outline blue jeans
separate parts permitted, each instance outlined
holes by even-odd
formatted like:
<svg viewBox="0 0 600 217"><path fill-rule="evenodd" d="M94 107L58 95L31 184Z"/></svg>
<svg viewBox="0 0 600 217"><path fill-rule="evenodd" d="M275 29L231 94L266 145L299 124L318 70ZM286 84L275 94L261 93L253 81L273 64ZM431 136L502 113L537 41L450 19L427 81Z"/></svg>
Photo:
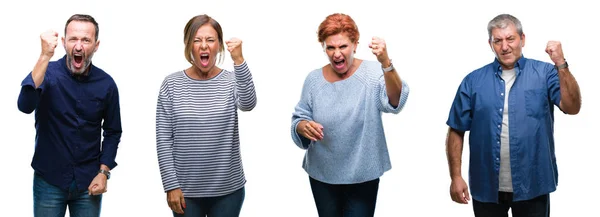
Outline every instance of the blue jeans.
<svg viewBox="0 0 600 217"><path fill-rule="evenodd" d="M95 196L89 195L87 189L80 190L76 188L74 180L67 192L57 187L46 182L41 176L34 174L33 188L34 210L34 217L64 217L68 205L70 217L100 217L101 202L102 196L100 195Z"/></svg>
<svg viewBox="0 0 600 217"><path fill-rule="evenodd" d="M185 197L186 208L183 209L184 213L183 215L178 214L173 212L174 217L206 217L204 216L213 217L238 217L240 213L245 196L245 188L243 187L227 195L215 197L209 197L193 198Z"/></svg>
<svg viewBox="0 0 600 217"><path fill-rule="evenodd" d="M535 198L529 200L523 201L513 201L512 196L514 194L507 192L499 192L499 203L485 203L473 200L474 213L476 217L508 217L508 211L510 207L513 217L549 217L550 211L550 203L549 194L539 196Z"/></svg>
<svg viewBox="0 0 600 217"><path fill-rule="evenodd" d="M351 184L330 184L319 181L309 177L313 195L317 208L318 213L320 217L370 217L374 216L379 183L379 178L374 180L368 181L363 183Z"/></svg>

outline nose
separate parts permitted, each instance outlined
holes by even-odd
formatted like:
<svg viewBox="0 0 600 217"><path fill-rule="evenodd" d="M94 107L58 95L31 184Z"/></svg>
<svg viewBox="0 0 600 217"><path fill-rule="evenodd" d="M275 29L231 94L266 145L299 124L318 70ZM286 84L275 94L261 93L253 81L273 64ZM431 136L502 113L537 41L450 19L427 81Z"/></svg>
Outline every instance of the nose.
<svg viewBox="0 0 600 217"><path fill-rule="evenodd" d="M83 50L83 43L81 41L77 41L74 46L74 49L77 51L79 51Z"/></svg>
<svg viewBox="0 0 600 217"><path fill-rule="evenodd" d="M502 42L502 47L501 47L504 52L508 51L510 47L509 48L509 43L505 40L503 41Z"/></svg>
<svg viewBox="0 0 600 217"><path fill-rule="evenodd" d="M207 49L208 46L206 42L204 40L201 45L202 50L203 49Z"/></svg>
<svg viewBox="0 0 600 217"><path fill-rule="evenodd" d="M336 57L340 57L342 54L341 50L340 49L336 49L334 52L334 55L332 56Z"/></svg>

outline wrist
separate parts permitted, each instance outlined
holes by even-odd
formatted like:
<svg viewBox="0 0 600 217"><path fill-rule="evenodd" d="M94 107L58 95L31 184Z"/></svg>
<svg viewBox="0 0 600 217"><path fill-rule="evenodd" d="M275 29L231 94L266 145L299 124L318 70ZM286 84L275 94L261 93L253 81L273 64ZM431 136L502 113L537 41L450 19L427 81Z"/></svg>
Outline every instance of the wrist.
<svg viewBox="0 0 600 217"><path fill-rule="evenodd" d="M244 58L242 57L235 57L237 58L233 58L234 64L235 65L240 65L244 62Z"/></svg>
<svg viewBox="0 0 600 217"><path fill-rule="evenodd" d="M559 66L565 64L566 63L566 59L564 58L562 58L562 59L558 61L554 61L555 65L555 66Z"/></svg>
<svg viewBox="0 0 600 217"><path fill-rule="evenodd" d="M49 61L52 57L54 55L45 53L42 52L39 57L40 60L45 61Z"/></svg>
<svg viewBox="0 0 600 217"><path fill-rule="evenodd" d="M392 64L391 59L387 58L387 59L381 62L383 68L389 68Z"/></svg>
<svg viewBox="0 0 600 217"><path fill-rule="evenodd" d="M107 180L110 179L111 174L109 170L104 169L100 168L102 169L99 169L98 174L99 175L101 174L105 176Z"/></svg>
<svg viewBox="0 0 600 217"><path fill-rule="evenodd" d="M462 179L462 176L460 175L453 175L452 177L451 175L451 180L454 181L455 180Z"/></svg>
<svg viewBox="0 0 600 217"><path fill-rule="evenodd" d="M568 64L565 59L564 61L563 59L562 63L556 63L554 67L557 71L558 70L565 68L568 68Z"/></svg>
<svg viewBox="0 0 600 217"><path fill-rule="evenodd" d="M382 69L384 73L389 72L394 70L394 67L392 63L391 59L386 60L388 61L382 61Z"/></svg>

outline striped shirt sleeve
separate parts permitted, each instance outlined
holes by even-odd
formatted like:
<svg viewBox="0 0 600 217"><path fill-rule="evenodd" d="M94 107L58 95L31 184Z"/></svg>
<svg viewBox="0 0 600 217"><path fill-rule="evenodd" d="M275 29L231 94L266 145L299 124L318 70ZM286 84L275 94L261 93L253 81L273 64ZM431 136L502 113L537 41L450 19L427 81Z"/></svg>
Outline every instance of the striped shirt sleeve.
<svg viewBox="0 0 600 217"><path fill-rule="evenodd" d="M173 149L173 145L174 141L173 137L172 106L172 98L169 97L169 82L167 77L161 86L157 102L156 115L156 142L158 159L163 186L165 192L173 189L180 188L177 178L176 171L174 166Z"/></svg>
<svg viewBox="0 0 600 217"><path fill-rule="evenodd" d="M236 84L235 89L236 106L242 111L250 111L256 106L257 100L254 83L248 66L245 60L242 64L234 66Z"/></svg>

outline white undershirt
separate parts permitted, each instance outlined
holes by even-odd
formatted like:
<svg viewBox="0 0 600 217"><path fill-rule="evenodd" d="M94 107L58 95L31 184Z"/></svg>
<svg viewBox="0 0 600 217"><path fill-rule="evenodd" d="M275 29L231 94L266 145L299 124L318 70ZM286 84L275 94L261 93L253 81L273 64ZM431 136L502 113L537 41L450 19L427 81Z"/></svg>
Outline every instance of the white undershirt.
<svg viewBox="0 0 600 217"><path fill-rule="evenodd" d="M516 77L516 73L514 68L510 70L503 70L501 76L505 84L505 88L503 114L501 134L500 145L500 161L499 184L499 191L508 192L513 192L511 171L510 158L510 150L509 129L508 98L510 94L510 90L514 82Z"/></svg>

